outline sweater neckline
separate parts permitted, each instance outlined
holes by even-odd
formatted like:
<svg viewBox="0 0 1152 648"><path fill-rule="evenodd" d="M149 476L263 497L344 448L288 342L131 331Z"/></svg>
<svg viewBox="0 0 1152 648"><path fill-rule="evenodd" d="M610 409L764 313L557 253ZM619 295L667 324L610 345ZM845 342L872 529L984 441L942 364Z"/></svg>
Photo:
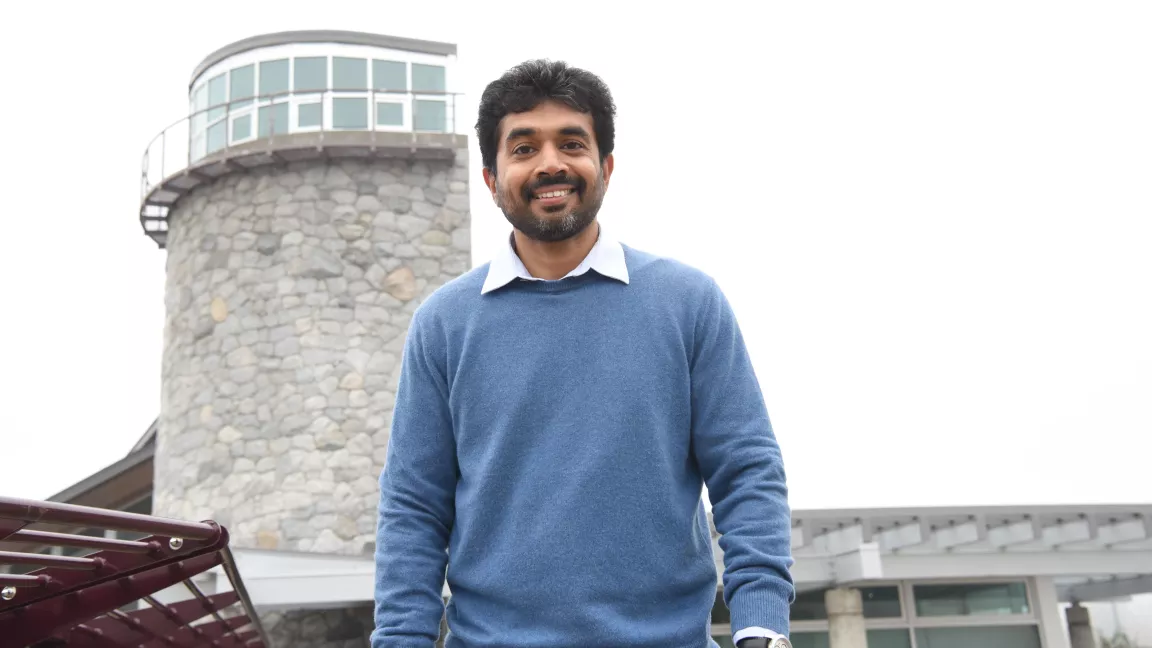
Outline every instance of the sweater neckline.
<svg viewBox="0 0 1152 648"><path fill-rule="evenodd" d="M580 275L553 280L533 280L518 278L504 288L519 291L541 293L558 294L573 291L601 281L614 281L613 279L606 277L592 268Z"/></svg>

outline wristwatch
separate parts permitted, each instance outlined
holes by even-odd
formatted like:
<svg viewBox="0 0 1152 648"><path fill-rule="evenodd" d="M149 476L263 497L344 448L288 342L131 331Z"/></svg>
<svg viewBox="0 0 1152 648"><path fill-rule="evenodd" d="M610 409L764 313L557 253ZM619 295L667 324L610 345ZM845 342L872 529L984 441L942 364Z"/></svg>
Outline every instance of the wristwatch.
<svg viewBox="0 0 1152 648"><path fill-rule="evenodd" d="M792 644L787 639L782 637L773 639L769 639L765 637L753 637L746 638L737 643L737 648L792 648Z"/></svg>

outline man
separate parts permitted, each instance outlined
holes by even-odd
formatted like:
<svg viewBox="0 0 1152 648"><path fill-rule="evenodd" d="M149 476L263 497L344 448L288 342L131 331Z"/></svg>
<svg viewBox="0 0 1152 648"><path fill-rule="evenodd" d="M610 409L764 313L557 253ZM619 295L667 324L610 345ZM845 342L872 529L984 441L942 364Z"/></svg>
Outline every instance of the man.
<svg viewBox="0 0 1152 648"><path fill-rule="evenodd" d="M706 648L717 586L702 486L706 483L725 555L724 595L738 646L785 646L792 599L790 525L784 469L760 390L732 310L718 286L701 271L612 242L596 220L612 175L615 107L608 89L598 77L562 63L531 61L510 70L483 92L477 126L485 183L515 231L497 258L438 289L414 314L406 343L387 459L380 483L374 647L432 647L438 636L445 576L450 589L447 647Z"/></svg>

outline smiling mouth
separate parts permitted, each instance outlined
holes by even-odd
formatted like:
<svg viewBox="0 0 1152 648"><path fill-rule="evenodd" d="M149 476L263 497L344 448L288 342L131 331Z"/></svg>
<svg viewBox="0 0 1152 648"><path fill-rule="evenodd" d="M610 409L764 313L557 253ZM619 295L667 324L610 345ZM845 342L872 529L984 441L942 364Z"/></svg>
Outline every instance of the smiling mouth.
<svg viewBox="0 0 1152 648"><path fill-rule="evenodd" d="M547 202L560 200L566 197L573 192L572 187L540 192L535 195L535 199L538 200Z"/></svg>

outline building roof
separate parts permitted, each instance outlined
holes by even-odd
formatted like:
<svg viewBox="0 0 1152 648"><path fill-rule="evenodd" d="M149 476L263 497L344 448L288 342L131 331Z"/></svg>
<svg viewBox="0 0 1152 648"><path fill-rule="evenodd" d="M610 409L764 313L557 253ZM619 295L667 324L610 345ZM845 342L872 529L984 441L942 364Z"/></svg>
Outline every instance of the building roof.
<svg viewBox="0 0 1152 648"><path fill-rule="evenodd" d="M456 44L360 32L335 30L304 30L272 33L249 37L224 46L209 54L194 70L189 85L194 85L197 79L208 69L221 61L243 52L271 46L302 43L328 43L369 46L444 56L454 56L457 52Z"/></svg>

